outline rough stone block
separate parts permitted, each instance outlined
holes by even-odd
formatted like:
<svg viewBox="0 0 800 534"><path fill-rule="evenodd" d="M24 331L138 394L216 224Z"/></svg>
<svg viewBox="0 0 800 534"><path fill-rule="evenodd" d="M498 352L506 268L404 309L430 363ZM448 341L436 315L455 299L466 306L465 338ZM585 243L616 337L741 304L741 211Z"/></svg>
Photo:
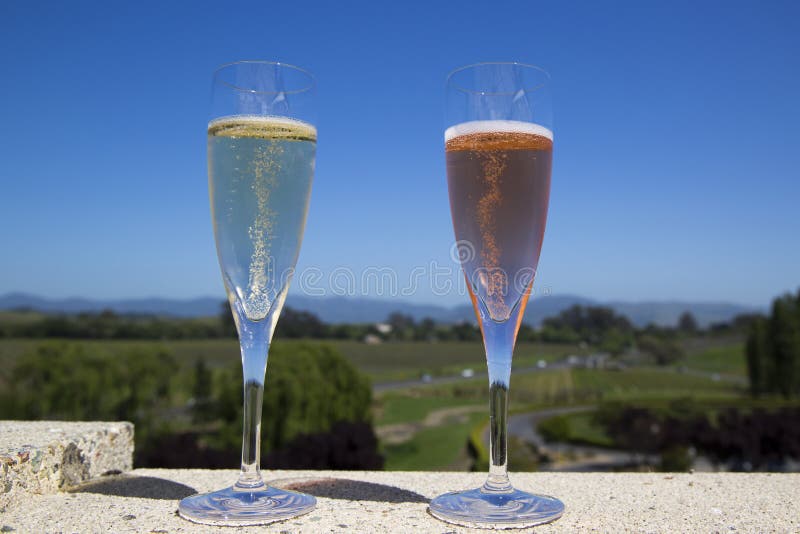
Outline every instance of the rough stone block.
<svg viewBox="0 0 800 534"><path fill-rule="evenodd" d="M132 469L134 427L132 423L122 422L0 421L0 510L4 509L18 496L28 494L45 494L68 488L104 474L119 473Z"/></svg>

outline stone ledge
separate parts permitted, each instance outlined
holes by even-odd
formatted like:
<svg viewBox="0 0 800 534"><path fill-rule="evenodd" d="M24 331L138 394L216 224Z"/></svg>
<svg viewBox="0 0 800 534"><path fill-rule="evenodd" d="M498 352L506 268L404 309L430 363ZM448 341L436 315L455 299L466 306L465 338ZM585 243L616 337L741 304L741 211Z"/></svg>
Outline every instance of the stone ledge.
<svg viewBox="0 0 800 534"><path fill-rule="evenodd" d="M127 422L0 421L0 511L9 506L21 497L30 494L47 494L76 485L107 473L119 473L132 469L133 441L134 426Z"/></svg>
<svg viewBox="0 0 800 534"><path fill-rule="evenodd" d="M236 471L138 469L124 475L103 478L68 493L32 496L11 506L0 518L0 527L17 532L259 532L289 533L308 532L429 532L442 533L470 531L440 522L427 514L427 501L442 492L478 486L485 476L479 473L279 471L265 473L275 486L295 486L317 496L318 508L306 516L267 526L234 529L208 527L187 522L176 515L178 499L198 491L203 492L230 485L237 475ZM566 514L554 523L535 528L537 533L557 532L800 532L800 474L743 474L525 473L515 473L511 481L518 487L559 497L566 505Z"/></svg>

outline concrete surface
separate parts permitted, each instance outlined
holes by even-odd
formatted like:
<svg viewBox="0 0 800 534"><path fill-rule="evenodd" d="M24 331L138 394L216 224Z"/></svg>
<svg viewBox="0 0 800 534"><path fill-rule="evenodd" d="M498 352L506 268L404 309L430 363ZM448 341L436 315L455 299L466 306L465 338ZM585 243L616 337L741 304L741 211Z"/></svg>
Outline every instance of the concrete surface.
<svg viewBox="0 0 800 534"><path fill-rule="evenodd" d="M208 527L187 522L176 515L178 500L197 491L203 492L229 485L236 479L236 471L138 469L124 475L103 478L68 493L30 496L0 514L0 532L263 532L286 533L309 532L407 532L460 533L468 530L437 521L426 513L428 499L442 492L478 486L485 476L477 473L439 473L275 471L266 474L274 485L299 488L318 497L318 508L306 516L267 526L240 528ZM520 473L512 475L512 482L519 488L557 496L565 502L566 514L553 524L537 527L535 532L800 532L800 474L744 474Z"/></svg>
<svg viewBox="0 0 800 534"><path fill-rule="evenodd" d="M0 512L14 501L30 494L52 493L75 485L110 472L123 472L132 469L133 441L133 424L125 422L116 422L0 421Z"/></svg>

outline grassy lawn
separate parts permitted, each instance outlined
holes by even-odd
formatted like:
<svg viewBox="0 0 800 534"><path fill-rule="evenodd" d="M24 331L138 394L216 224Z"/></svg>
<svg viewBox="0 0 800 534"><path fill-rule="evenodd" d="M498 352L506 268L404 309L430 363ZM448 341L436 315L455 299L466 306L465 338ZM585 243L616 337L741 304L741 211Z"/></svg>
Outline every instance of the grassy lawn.
<svg viewBox="0 0 800 534"><path fill-rule="evenodd" d="M379 425L403 423L417 423L423 421L430 412L444 408L473 405L481 405L487 403L483 401L448 397L422 397L398 393L387 393L375 399L376 411L375 424Z"/></svg>
<svg viewBox="0 0 800 534"><path fill-rule="evenodd" d="M600 446L612 446L613 442L603 427L596 423L591 413L577 413L566 416L570 418L570 434L575 438L580 438L582 443Z"/></svg>
<svg viewBox="0 0 800 534"><path fill-rule="evenodd" d="M477 423L486 418L485 414L470 414L465 421L423 429L416 433L411 440L401 444L385 446L383 451L386 457L385 470L436 470L463 469L463 466L457 465L462 458L470 432Z"/></svg>
<svg viewBox="0 0 800 534"><path fill-rule="evenodd" d="M610 447L614 445L613 440L609 437L604 428L595 421L593 411L554 416L541 422L538 427L539 431L549 440L560 441L604 447Z"/></svg>
<svg viewBox="0 0 800 534"><path fill-rule="evenodd" d="M593 397L597 400L618 400L660 398L701 397L732 397L743 393L742 387L723 381L714 381L709 377L681 374L668 369L632 368L621 371L611 371L576 369L572 372L576 390L580 392L588 399Z"/></svg>
<svg viewBox="0 0 800 534"><path fill-rule="evenodd" d="M362 371L372 376L374 381L398 381L418 378L423 374L429 374L433 376L446 376L458 374L465 368L471 368L476 371L485 369L485 356L482 344L478 342L390 342L377 345L369 345L355 341L330 340L325 342L335 347ZM561 358L576 351L574 346L560 344L522 343L516 347L514 362L516 367L534 366L539 359L551 361Z"/></svg>
<svg viewBox="0 0 800 534"><path fill-rule="evenodd" d="M513 410L515 404L548 404L569 402L573 395L575 386L572 371L568 369L553 369L526 373L512 374L510 388L511 409Z"/></svg>
<svg viewBox="0 0 800 534"><path fill-rule="evenodd" d="M744 344L741 342L733 342L724 345L707 347L696 351L688 352L683 364L690 369L725 374L746 376L746 365L744 349Z"/></svg>
<svg viewBox="0 0 800 534"><path fill-rule="evenodd" d="M736 398L744 392L740 387L725 381L714 381L708 377L680 374L671 369L631 368L623 371L611 371L588 369L550 369L512 375L510 395L512 411L527 410L532 406L542 407L591 403L607 400L652 399L666 399L686 397L703 398ZM407 389L385 393L377 399L379 418L375 421L379 424L420 421L432 410L448 407L482 404L488 403L488 386L485 377L451 383L416 386Z"/></svg>

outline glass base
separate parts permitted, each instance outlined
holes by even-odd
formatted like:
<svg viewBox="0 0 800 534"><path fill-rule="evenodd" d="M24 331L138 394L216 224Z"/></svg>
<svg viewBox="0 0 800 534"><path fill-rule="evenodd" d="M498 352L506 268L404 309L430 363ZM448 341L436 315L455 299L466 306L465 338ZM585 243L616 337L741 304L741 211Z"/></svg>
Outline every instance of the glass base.
<svg viewBox="0 0 800 534"><path fill-rule="evenodd" d="M560 500L547 496L536 495L513 489L508 492L489 492L481 488L444 494L433 499L429 506L429 513L438 519L454 524L474 528L526 528L556 520L564 513L564 505Z"/></svg>
<svg viewBox="0 0 800 534"><path fill-rule="evenodd" d="M313 510L316 505L316 499L312 496L286 490L280 490L265 485L254 488L246 488L235 486L214 492L190 496L180 501L178 511L180 516L193 522L210 525L227 526L263 525L303 515Z"/></svg>

